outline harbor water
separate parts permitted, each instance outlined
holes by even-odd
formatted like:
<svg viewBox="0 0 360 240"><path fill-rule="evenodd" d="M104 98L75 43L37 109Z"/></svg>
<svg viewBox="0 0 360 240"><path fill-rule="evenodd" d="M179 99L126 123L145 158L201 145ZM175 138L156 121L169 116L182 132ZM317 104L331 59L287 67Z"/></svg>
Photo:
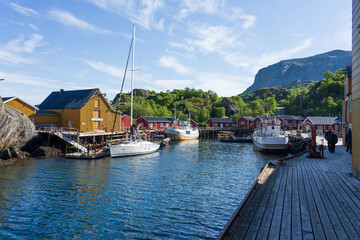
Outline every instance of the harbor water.
<svg viewBox="0 0 360 240"><path fill-rule="evenodd" d="M212 239L216 238L243 198L266 163L271 160L283 157L278 155L267 155L254 151L251 143L222 143L214 141L190 141L186 142L173 143L166 148L149 155L120 158L107 158L95 160L81 160L60 158L42 159L26 159L9 166L0 167L0 239L6 239L164 239Z"/></svg>

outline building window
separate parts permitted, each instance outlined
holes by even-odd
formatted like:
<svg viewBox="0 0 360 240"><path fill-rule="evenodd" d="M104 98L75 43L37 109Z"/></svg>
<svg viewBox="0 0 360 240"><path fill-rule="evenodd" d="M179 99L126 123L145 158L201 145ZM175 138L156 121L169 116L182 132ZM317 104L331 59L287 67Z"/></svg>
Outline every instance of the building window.
<svg viewBox="0 0 360 240"><path fill-rule="evenodd" d="M216 127L219 125L216 123L213 125Z"/></svg>
<svg viewBox="0 0 360 240"><path fill-rule="evenodd" d="M226 122L225 126L228 127L228 124Z"/></svg>
<svg viewBox="0 0 360 240"><path fill-rule="evenodd" d="M241 125L245 125L245 121L241 121Z"/></svg>
<svg viewBox="0 0 360 240"><path fill-rule="evenodd" d="M94 103L94 108L98 109L100 106L100 100L95 100Z"/></svg>
<svg viewBox="0 0 360 240"><path fill-rule="evenodd" d="M68 127L72 127L72 121L68 121Z"/></svg>
<svg viewBox="0 0 360 240"><path fill-rule="evenodd" d="M166 127L169 127L169 123L166 123Z"/></svg>
<svg viewBox="0 0 360 240"><path fill-rule="evenodd" d="M163 123L160 123L160 127L163 127Z"/></svg>
<svg viewBox="0 0 360 240"><path fill-rule="evenodd" d="M152 128L153 127L153 123L150 123L150 127Z"/></svg>

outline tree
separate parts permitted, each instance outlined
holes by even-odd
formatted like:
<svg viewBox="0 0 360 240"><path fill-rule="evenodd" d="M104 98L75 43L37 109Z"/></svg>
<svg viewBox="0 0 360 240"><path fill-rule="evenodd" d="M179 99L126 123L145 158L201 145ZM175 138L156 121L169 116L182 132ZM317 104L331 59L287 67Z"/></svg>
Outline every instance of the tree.
<svg viewBox="0 0 360 240"><path fill-rule="evenodd" d="M225 116L225 111L226 111L224 107L214 107L212 110L212 117L220 118L224 116Z"/></svg>
<svg viewBox="0 0 360 240"><path fill-rule="evenodd" d="M202 107L199 114L198 119L199 122L205 122L210 118L210 114L208 109L204 107Z"/></svg>

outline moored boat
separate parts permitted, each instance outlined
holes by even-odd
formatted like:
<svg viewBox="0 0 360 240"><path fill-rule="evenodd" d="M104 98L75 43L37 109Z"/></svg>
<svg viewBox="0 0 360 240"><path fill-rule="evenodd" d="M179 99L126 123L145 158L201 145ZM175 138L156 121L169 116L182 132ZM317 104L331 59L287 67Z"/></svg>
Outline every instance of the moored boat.
<svg viewBox="0 0 360 240"><path fill-rule="evenodd" d="M253 141L251 136L247 137L236 137L234 133L235 132L227 131L219 131L218 134L218 140L221 142L251 142Z"/></svg>
<svg viewBox="0 0 360 240"><path fill-rule="evenodd" d="M110 147L110 153L111 157L119 157L139 155L148 154L156 151L160 148L160 144L158 143L143 140L139 137L136 137L134 133L134 129L131 129L130 140L129 142L114 144L110 144L109 149ZM133 92L134 70L134 59L135 37L135 27L134 25L132 41L130 47L128 59L127 64L130 57L130 52L132 49L132 61L131 82L131 110L130 121L132 124L133 114ZM127 65L126 65L124 77L122 86L124 85L125 78L127 69ZM120 94L120 98L122 93L122 87L121 89ZM119 100L120 105L120 99ZM115 119L116 122L116 116Z"/></svg>
<svg viewBox="0 0 360 240"><path fill-rule="evenodd" d="M175 126L173 127L168 128L164 129L166 136L172 140L178 141L185 140L193 140L198 138L199 136L199 130L196 128L192 128L190 122L190 118L188 121L175 123Z"/></svg>
<svg viewBox="0 0 360 240"><path fill-rule="evenodd" d="M267 117L266 119L261 122L261 129L258 130L254 132L253 136L253 140L254 148L257 150L265 152L284 152L288 150L288 138L285 134L281 134L280 127L281 126L280 122L275 119L276 118Z"/></svg>

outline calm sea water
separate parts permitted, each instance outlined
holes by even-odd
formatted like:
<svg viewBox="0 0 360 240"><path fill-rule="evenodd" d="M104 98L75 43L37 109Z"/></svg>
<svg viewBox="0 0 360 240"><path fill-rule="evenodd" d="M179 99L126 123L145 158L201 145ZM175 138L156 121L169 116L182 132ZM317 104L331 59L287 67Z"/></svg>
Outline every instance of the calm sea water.
<svg viewBox="0 0 360 240"><path fill-rule="evenodd" d="M281 158L282 156L264 155L253 150L252 144L244 143L223 143L212 141L192 141L173 144L158 152L149 155L123 158L92 160L77 160L61 158L23 160L13 165L0 168L0 238L13 239L42 239L47 238L70 239L213 239L218 235L268 160Z"/></svg>

